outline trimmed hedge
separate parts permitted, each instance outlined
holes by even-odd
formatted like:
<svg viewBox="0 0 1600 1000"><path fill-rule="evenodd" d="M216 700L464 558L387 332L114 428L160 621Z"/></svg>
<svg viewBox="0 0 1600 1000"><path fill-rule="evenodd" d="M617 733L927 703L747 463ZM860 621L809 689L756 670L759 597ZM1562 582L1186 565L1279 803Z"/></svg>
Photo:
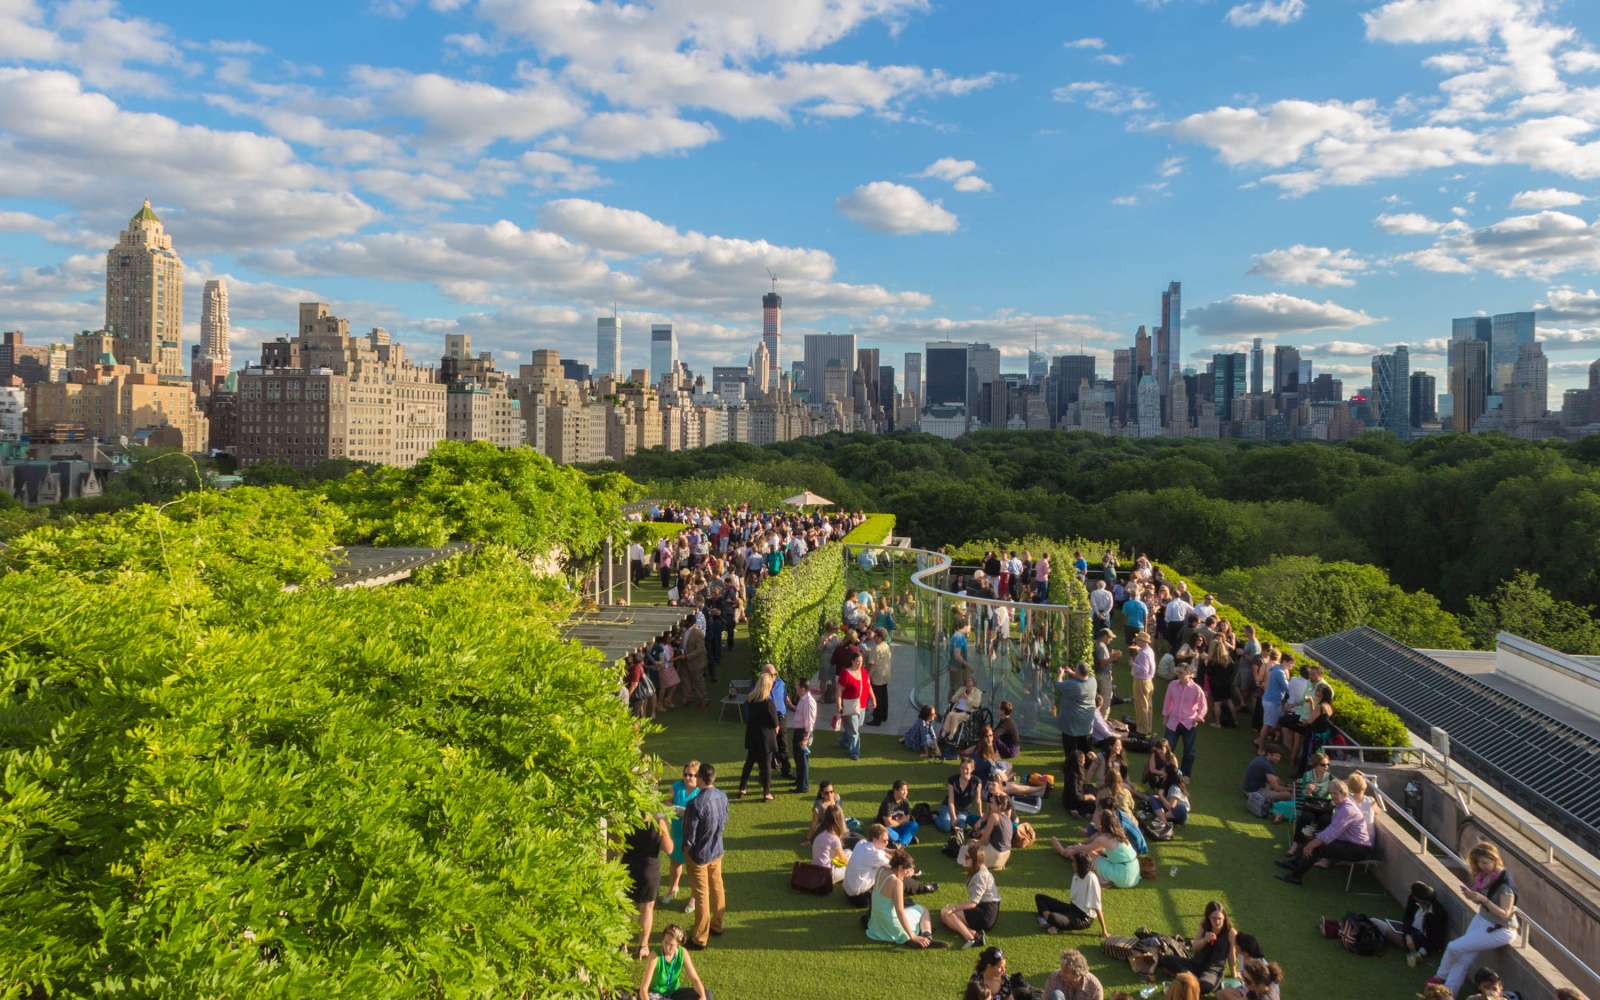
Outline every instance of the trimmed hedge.
<svg viewBox="0 0 1600 1000"><path fill-rule="evenodd" d="M1071 569L1070 562L1059 568L1052 566L1048 595L1050 604L1064 606L1081 615L1075 615L1073 625L1069 631L1068 655L1071 663L1093 662L1092 607L1089 601L1087 588Z"/></svg>
<svg viewBox="0 0 1600 1000"><path fill-rule="evenodd" d="M1398 716L1388 709L1361 695L1348 685L1336 678L1323 663L1325 678L1335 692L1335 726L1359 744L1366 746L1409 746L1411 742L1410 732ZM1247 624L1254 625L1258 640L1271 642L1276 648L1289 649L1290 643L1254 622L1235 607L1219 603L1215 606L1219 615L1227 619L1238 632ZM1169 581L1193 582L1171 571L1170 567L1161 564L1162 575ZM1296 663L1320 662L1304 653L1296 653Z"/></svg>
<svg viewBox="0 0 1600 1000"><path fill-rule="evenodd" d="M892 533L896 524L896 517L892 514L870 514L864 522L845 535L843 539L844 543L875 545L881 545Z"/></svg>

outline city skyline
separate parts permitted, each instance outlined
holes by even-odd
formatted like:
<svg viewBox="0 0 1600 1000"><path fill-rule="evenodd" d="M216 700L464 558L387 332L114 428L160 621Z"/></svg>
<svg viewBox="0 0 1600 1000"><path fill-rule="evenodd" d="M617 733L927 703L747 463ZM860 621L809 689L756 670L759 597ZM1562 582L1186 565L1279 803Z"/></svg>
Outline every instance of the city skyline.
<svg viewBox="0 0 1600 1000"><path fill-rule="evenodd" d="M1037 336L1041 355L1092 354L1105 369L1139 326L1180 331L1179 352L1158 375L1250 349L1254 337L1293 347L1319 371L1359 384L1372 356L1406 344L1413 366L1444 375L1451 318L1538 310L1552 390L1581 385L1600 342L1593 193L1600 160L1595 10L1523 0L1486 0L1468 17L1438 18L1439 0L1376 3L1106 4L1093 9L935 10L922 3L752 5L709 26L642 4L635 25L604 24L614 44L601 53L580 38L606 8L586 5L564 26L533 4L380 3L338 11L339 44L223 7L162 23L164 9L133 2L77 16L24 0L0 16L0 133L13 177L0 191L0 328L24 330L31 343L65 342L105 314L103 255L145 196L184 255L182 341L196 343L205 282L227 281L233 347L246 357L258 342L292 331L295 302L322 299L432 356L448 333L469 333L508 367L550 346L579 357L614 304L624 333L622 369L649 368L649 328L672 323L683 359L697 370L746 361L763 333L763 294L781 296L785 315L772 370L788 370L807 334L832 332L896 355L941 338L994 345L1006 371L1024 371ZM1186 307L1164 324L1159 288L1182 280ZM643 53L676 52L668 68Z"/></svg>

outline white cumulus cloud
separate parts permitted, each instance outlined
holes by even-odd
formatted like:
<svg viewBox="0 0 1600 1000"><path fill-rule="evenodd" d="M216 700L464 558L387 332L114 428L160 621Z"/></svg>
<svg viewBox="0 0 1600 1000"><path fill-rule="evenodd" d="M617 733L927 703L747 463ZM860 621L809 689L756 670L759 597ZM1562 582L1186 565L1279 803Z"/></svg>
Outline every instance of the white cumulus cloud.
<svg viewBox="0 0 1600 1000"><path fill-rule="evenodd" d="M1519 192L1511 198L1510 207L1514 209L1545 209L1575 206L1589 200L1585 195L1553 188L1544 188Z"/></svg>
<svg viewBox="0 0 1600 1000"><path fill-rule="evenodd" d="M1287 249L1276 249L1253 257L1253 263L1246 274L1266 277L1281 283L1315 286L1354 286L1354 276L1367 272L1370 262L1358 256L1350 249L1333 250L1326 247L1316 247L1297 244Z"/></svg>
<svg viewBox="0 0 1600 1000"><path fill-rule="evenodd" d="M1094 110L1115 114L1153 109L1155 105L1149 93L1141 88L1115 84L1103 81L1078 81L1052 90L1054 100L1065 103L1081 103Z"/></svg>
<svg viewBox="0 0 1600 1000"><path fill-rule="evenodd" d="M953 232L960 222L956 215L945 209L940 202L929 200L914 188L886 181L877 181L862 185L836 200L834 209L852 220L875 231L897 235L905 235L926 232Z"/></svg>
<svg viewBox="0 0 1600 1000"><path fill-rule="evenodd" d="M1283 334L1332 329L1352 329L1382 321L1361 310L1353 310L1330 301L1320 303L1281 293L1271 293L1262 295L1239 294L1186 311L1184 323L1199 328L1208 337L1243 335Z"/></svg>
<svg viewBox="0 0 1600 1000"><path fill-rule="evenodd" d="M1298 20L1304 15L1306 8L1305 0L1258 0L1258 2L1240 4L1231 8L1227 13L1225 19L1235 27L1256 27L1266 23L1285 25Z"/></svg>
<svg viewBox="0 0 1600 1000"><path fill-rule="evenodd" d="M975 174L978 167L977 162L970 160L961 160L951 157L943 157L914 176L921 178L932 178L951 182L957 192L971 193L991 190L993 185Z"/></svg>
<svg viewBox="0 0 1600 1000"><path fill-rule="evenodd" d="M1457 232L1466 229L1466 225L1458 220L1444 222L1436 221L1420 213L1385 213L1376 217L1374 224L1390 235L1432 235L1447 232Z"/></svg>

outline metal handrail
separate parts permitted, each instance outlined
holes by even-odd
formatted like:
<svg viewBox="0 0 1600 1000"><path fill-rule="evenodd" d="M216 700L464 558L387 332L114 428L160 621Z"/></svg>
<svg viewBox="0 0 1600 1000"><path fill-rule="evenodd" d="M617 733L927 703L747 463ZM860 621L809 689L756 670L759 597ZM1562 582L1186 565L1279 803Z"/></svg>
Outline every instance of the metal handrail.
<svg viewBox="0 0 1600 1000"><path fill-rule="evenodd" d="M1478 791L1492 792L1470 778L1464 777L1455 768L1449 758L1430 746L1380 747L1356 745L1342 745L1326 748L1331 750L1380 752L1395 755L1417 755L1430 764L1438 766L1448 783L1467 790L1463 805L1469 815ZM1543 846L1546 864L1553 864L1558 856L1570 868L1584 876L1586 880L1600 887L1600 880L1590 862L1581 859L1509 810L1501 809L1504 818L1523 836Z"/></svg>
<svg viewBox="0 0 1600 1000"><path fill-rule="evenodd" d="M1419 853L1428 855L1430 843L1464 870L1471 872L1471 866L1429 831L1418 818L1412 815L1379 788L1373 787L1373 791L1378 799L1389 807L1387 811L1390 816L1400 816L1418 831L1419 839ZM1519 906L1514 906L1514 911L1527 928L1538 932L1596 984L1600 984L1600 975L1557 938L1530 916ZM1531 946L1531 935L1524 929L1523 934L1523 947ZM1412 749L1432 749L1428 748L1407 748Z"/></svg>

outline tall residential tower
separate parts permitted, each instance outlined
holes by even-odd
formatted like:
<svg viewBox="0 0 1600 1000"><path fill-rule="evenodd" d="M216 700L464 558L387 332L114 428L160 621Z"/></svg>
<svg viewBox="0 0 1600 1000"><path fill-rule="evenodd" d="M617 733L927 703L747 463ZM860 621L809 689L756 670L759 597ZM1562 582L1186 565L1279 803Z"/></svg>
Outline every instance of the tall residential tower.
<svg viewBox="0 0 1600 1000"><path fill-rule="evenodd" d="M147 199L107 254L105 328L117 337L117 361L125 365L137 361L151 366L158 375L182 375L182 360L180 352L183 312L183 263L175 252L170 238Z"/></svg>
<svg viewBox="0 0 1600 1000"><path fill-rule="evenodd" d="M781 357L781 323L782 297L775 292L776 279L774 279L774 291L763 296L763 327L762 340L767 350L769 369L768 379L771 385L777 386L782 368Z"/></svg>
<svg viewBox="0 0 1600 1000"><path fill-rule="evenodd" d="M231 349L229 343L230 328L228 306L228 290L225 282L219 278L206 281L203 293L200 327L200 343L201 355L212 359L223 373L231 371Z"/></svg>
<svg viewBox="0 0 1600 1000"><path fill-rule="evenodd" d="M622 367L622 333L619 319L614 315L610 317L600 317L597 321L597 344L596 363L594 374L597 378L609 375L620 379L624 374Z"/></svg>

